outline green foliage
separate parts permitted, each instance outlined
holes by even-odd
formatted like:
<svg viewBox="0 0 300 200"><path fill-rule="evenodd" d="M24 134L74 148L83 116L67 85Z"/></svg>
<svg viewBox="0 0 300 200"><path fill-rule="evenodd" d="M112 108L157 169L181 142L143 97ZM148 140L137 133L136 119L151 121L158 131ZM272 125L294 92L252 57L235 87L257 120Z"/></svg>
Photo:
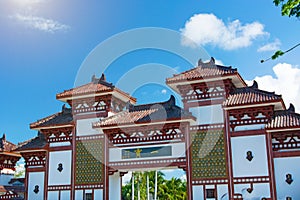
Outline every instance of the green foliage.
<svg viewBox="0 0 300 200"><path fill-rule="evenodd" d="M277 6L281 5L281 12L282 16L290 16L288 17L294 16L298 18L300 17L300 0L273 0L273 3Z"/></svg>
<svg viewBox="0 0 300 200"><path fill-rule="evenodd" d="M186 182L178 178L174 178L174 177L170 180L166 180L163 173L159 171L158 170L157 181L157 199L180 200L185 200L187 199L186 188ZM149 177L149 190L150 196L154 197L155 189L155 171L150 171L152 172L135 172L134 175L134 199L137 200L138 198L138 189L140 193L140 200L147 200L147 173ZM133 198L131 197L132 191L132 180L130 180L126 185L122 186L122 200L130 200Z"/></svg>
<svg viewBox="0 0 300 200"><path fill-rule="evenodd" d="M284 55L284 52L280 50L279 50L275 52L274 55L271 56L272 60L274 60L278 58L280 56Z"/></svg>

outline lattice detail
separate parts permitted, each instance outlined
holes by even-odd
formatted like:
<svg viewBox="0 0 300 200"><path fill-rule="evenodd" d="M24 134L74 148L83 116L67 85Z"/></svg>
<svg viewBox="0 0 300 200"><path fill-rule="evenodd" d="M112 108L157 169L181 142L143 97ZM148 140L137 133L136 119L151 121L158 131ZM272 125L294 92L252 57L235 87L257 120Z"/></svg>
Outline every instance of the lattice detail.
<svg viewBox="0 0 300 200"><path fill-rule="evenodd" d="M125 109L126 105L126 103L122 101L121 100L116 98L112 98L111 105L111 110L115 112L119 112Z"/></svg>
<svg viewBox="0 0 300 200"><path fill-rule="evenodd" d="M108 136L110 143L117 144L135 143L138 142L149 142L162 141L175 140L173 139L180 140L184 140L184 135L180 128L179 129L180 124L175 123L177 124L166 124L162 127L157 126L157 127L153 126L141 127L135 127L135 129L131 129L127 128L119 129L105 130L105 132Z"/></svg>
<svg viewBox="0 0 300 200"><path fill-rule="evenodd" d="M210 99L223 98L221 99L226 98L229 94L233 87L233 85L230 80L226 80L222 81L218 81L205 83L197 83L195 84L178 86L179 89L183 99L183 101L205 100Z"/></svg>
<svg viewBox="0 0 300 200"><path fill-rule="evenodd" d="M104 167L103 161L104 147L103 140L85 140L83 141L76 141L76 164L75 179L75 183L76 185L85 184L98 184L103 183Z"/></svg>
<svg viewBox="0 0 300 200"><path fill-rule="evenodd" d="M111 95L105 95L107 96L94 97L82 99L77 99L72 101L72 105L73 111L76 115L78 113L91 112L102 111L106 111L110 109L111 101Z"/></svg>
<svg viewBox="0 0 300 200"><path fill-rule="evenodd" d="M4 169L5 168L15 170L15 168L16 162L21 158L19 157L12 156L6 155L1 155L0 160L0 169Z"/></svg>
<svg viewBox="0 0 300 200"><path fill-rule="evenodd" d="M274 134L272 136L273 140L272 145L272 147L274 151L285 150L299 149L300 147L300 132L286 132L288 133Z"/></svg>
<svg viewBox="0 0 300 200"><path fill-rule="evenodd" d="M64 128L50 129L46 129L42 131L45 135L46 133L47 141L48 143L59 142L67 142L67 141L71 142L72 140L73 132L73 128L71 127Z"/></svg>
<svg viewBox="0 0 300 200"><path fill-rule="evenodd" d="M34 166L45 166L46 162L46 152L44 151L40 151L38 152L31 152L21 153L21 154L25 161L25 167Z"/></svg>
<svg viewBox="0 0 300 200"><path fill-rule="evenodd" d="M263 107L249 108L241 109L229 110L230 123L230 127L234 130L235 127L237 126L241 126L259 124L266 124L271 118L273 114L273 107L271 106L267 106L269 107Z"/></svg>
<svg viewBox="0 0 300 200"><path fill-rule="evenodd" d="M193 133L191 139L192 172L192 180L202 179L223 178L227 178L226 163L225 146L223 130L213 130L215 131L201 132Z"/></svg>

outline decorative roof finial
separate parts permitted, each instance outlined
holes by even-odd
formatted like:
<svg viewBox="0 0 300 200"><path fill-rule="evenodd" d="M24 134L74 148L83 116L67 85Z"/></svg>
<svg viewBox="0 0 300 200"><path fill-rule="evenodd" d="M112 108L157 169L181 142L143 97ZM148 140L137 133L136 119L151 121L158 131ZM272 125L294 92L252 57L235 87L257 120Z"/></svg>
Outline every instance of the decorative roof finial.
<svg viewBox="0 0 300 200"><path fill-rule="evenodd" d="M252 86L249 86L254 89L258 89L258 84L254 79Z"/></svg>
<svg viewBox="0 0 300 200"><path fill-rule="evenodd" d="M2 139L2 140L6 141L6 134L4 132Z"/></svg>
<svg viewBox="0 0 300 200"><path fill-rule="evenodd" d="M293 104L291 102L290 105L288 109L288 111L295 113L293 112L295 112L295 108Z"/></svg>
<svg viewBox="0 0 300 200"><path fill-rule="evenodd" d="M215 63L215 61L214 57L211 57L210 63L216 64Z"/></svg>
<svg viewBox="0 0 300 200"><path fill-rule="evenodd" d="M199 65L203 64L203 62L201 58L198 60L198 66L201 66Z"/></svg>
<svg viewBox="0 0 300 200"><path fill-rule="evenodd" d="M100 81L106 81L106 78L103 72L100 78Z"/></svg>
<svg viewBox="0 0 300 200"><path fill-rule="evenodd" d="M92 77L91 82L95 83L97 80L95 73Z"/></svg>

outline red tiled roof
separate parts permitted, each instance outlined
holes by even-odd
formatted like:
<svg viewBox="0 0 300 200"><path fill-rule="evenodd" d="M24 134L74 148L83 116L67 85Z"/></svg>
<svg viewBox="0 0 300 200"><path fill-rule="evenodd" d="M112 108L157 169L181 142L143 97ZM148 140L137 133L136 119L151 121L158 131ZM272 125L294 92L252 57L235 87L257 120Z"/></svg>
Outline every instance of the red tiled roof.
<svg viewBox="0 0 300 200"><path fill-rule="evenodd" d="M273 117L270 122L266 125L266 129L277 129L296 128L300 128L300 114L296 113L295 114L294 106L291 104L289 109L288 110L278 111L275 112Z"/></svg>
<svg viewBox="0 0 300 200"><path fill-rule="evenodd" d="M14 144L6 140L6 136L4 133L2 138L0 138L0 152L10 152L14 150L17 146Z"/></svg>
<svg viewBox="0 0 300 200"><path fill-rule="evenodd" d="M237 106L253 104L260 103L265 103L277 101L282 101L281 95L277 95L274 93L261 90L259 90L256 82L254 82L253 86L241 88L236 88L229 96L225 101L222 106L228 107L233 106Z"/></svg>
<svg viewBox="0 0 300 200"><path fill-rule="evenodd" d="M68 90L65 90L65 91L56 95L57 100L58 99L68 97L76 96L80 95L89 94L105 92L112 91L113 87L109 87L100 83L96 83L92 82L87 84Z"/></svg>
<svg viewBox="0 0 300 200"><path fill-rule="evenodd" d="M102 121L96 123L93 125L97 127L100 126L104 126L117 125L134 123L143 118L157 111L157 109L150 109L148 110L137 111L131 112L127 111L123 111L105 119Z"/></svg>
<svg viewBox="0 0 300 200"><path fill-rule="evenodd" d="M116 114L110 117L106 118L101 121L97 122L92 125L95 127L103 127L108 126L129 124L136 123L147 123L153 121L177 120L189 118L194 118L190 112L186 111L175 105L175 97L171 96L169 100L165 102L155 103L151 104L133 105L129 105L127 110Z"/></svg>
<svg viewBox="0 0 300 200"><path fill-rule="evenodd" d="M97 77L93 76L91 82L87 84L77 87L67 90L61 93L58 93L56 96L57 99L61 99L69 97L76 96L92 94L97 94L102 93L115 91L126 97L130 99L131 101L136 102L136 99L132 97L127 93L126 93L115 87L112 83L108 83L103 73L102 76L99 78L95 78Z"/></svg>
<svg viewBox="0 0 300 200"><path fill-rule="evenodd" d="M194 80L202 79L204 78L217 77L230 75L237 74L237 70L236 69L232 69L232 67L228 67L217 65L216 66L215 62L213 58L208 63L204 63L200 60L198 63L198 67L192 69L179 74L177 74L170 78L167 78L167 83L171 83L184 81L189 80L189 81Z"/></svg>

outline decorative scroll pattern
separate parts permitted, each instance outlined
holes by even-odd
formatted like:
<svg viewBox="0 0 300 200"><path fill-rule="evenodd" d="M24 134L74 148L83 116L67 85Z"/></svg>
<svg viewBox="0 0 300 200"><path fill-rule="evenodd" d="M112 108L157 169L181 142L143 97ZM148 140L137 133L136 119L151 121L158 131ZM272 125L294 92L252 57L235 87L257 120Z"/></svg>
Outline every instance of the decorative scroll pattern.
<svg viewBox="0 0 300 200"><path fill-rule="evenodd" d="M47 140L48 143L59 142L67 142L67 141L71 142L72 140L73 132L72 134L73 128L71 127L63 128L51 129L47 129L43 130L43 133L46 134Z"/></svg>
<svg viewBox="0 0 300 200"><path fill-rule="evenodd" d="M39 152L35 152L21 153L21 154L25 161L25 167L34 166L45 166L46 162L46 153L45 151L41 151Z"/></svg>
<svg viewBox="0 0 300 200"><path fill-rule="evenodd" d="M163 126L156 126L136 127L133 129L126 128L122 129L119 129L105 130L105 132L108 136L110 143L117 144L135 143L138 142L146 142L165 141L177 139L180 140L184 140L184 135L179 127L181 125L176 123L177 124L166 124L162 127Z"/></svg>
<svg viewBox="0 0 300 200"><path fill-rule="evenodd" d="M205 83L198 83L189 85L185 85L179 86L179 89L181 94L184 101L203 100L219 98L226 98L229 94L233 87L233 85L230 80L223 80L225 81L220 81Z"/></svg>
<svg viewBox="0 0 300 200"><path fill-rule="evenodd" d="M107 96L94 97L82 99L79 99L73 100L72 105L73 111L76 115L78 113L91 112L102 111L106 111L110 109L111 101L111 95L105 95Z"/></svg>
<svg viewBox="0 0 300 200"><path fill-rule="evenodd" d="M201 132L193 133L191 139L192 147L191 145L192 167L192 180L202 179L223 178L227 178L226 165L225 144L223 130L214 130L216 131Z"/></svg>
<svg viewBox="0 0 300 200"><path fill-rule="evenodd" d="M259 124L266 124L271 118L273 114L273 107L271 106L267 106L269 107L261 107L251 108L239 109L231 110L229 111L230 121L230 127L231 127L233 131L236 126L241 126Z"/></svg>
<svg viewBox="0 0 300 200"><path fill-rule="evenodd" d="M273 141L272 143L272 147L274 151L284 150L299 149L300 147L300 132L288 132L284 133L276 134L274 133L272 136Z"/></svg>
<svg viewBox="0 0 300 200"><path fill-rule="evenodd" d="M85 184L96 184L103 183L104 168L103 159L104 149L103 140L86 140L84 141L76 141L76 164L75 179L75 183L76 185Z"/></svg>

